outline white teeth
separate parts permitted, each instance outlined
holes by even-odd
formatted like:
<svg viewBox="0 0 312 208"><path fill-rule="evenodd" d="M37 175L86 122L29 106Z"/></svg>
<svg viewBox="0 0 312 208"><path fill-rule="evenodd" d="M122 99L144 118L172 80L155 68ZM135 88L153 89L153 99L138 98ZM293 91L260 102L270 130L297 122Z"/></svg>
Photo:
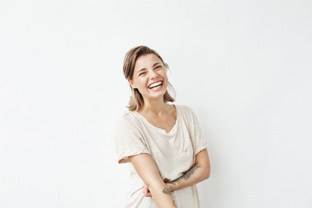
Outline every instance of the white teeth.
<svg viewBox="0 0 312 208"><path fill-rule="evenodd" d="M154 83L150 85L149 84L149 88L152 88L162 84L162 81Z"/></svg>

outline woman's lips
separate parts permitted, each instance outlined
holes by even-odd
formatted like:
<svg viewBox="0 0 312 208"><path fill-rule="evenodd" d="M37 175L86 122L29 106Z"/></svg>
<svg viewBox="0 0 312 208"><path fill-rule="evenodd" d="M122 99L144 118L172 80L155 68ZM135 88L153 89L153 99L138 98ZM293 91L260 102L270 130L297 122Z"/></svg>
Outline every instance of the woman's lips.
<svg viewBox="0 0 312 208"><path fill-rule="evenodd" d="M159 82L155 82L149 85L148 88L151 89L161 86L163 83L163 81L157 81Z"/></svg>
<svg viewBox="0 0 312 208"><path fill-rule="evenodd" d="M151 91L155 92L161 90L163 86L163 81L159 81L161 82L156 82L150 85L149 85L148 89Z"/></svg>

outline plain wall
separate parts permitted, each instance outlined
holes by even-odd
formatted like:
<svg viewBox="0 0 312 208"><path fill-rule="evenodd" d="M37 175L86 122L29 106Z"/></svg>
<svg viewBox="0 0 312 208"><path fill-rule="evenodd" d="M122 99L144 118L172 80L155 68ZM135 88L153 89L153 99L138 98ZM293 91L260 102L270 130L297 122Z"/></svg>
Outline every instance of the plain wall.
<svg viewBox="0 0 312 208"><path fill-rule="evenodd" d="M117 165L112 131L114 123L124 110L130 95L130 89L122 73L123 57L130 48L143 44L149 46L159 52L170 67L169 78L177 93L177 104L189 105L198 115L202 129L208 140L212 172L210 178L198 185L203 208L251 208L275 207L292 208L312 208L312 162L312 81L312 1L289 1L238 1L151 1L97 1L49 0L10 1L0 0L0 196L0 208L83 208L124 207L129 188L128 165Z"/></svg>

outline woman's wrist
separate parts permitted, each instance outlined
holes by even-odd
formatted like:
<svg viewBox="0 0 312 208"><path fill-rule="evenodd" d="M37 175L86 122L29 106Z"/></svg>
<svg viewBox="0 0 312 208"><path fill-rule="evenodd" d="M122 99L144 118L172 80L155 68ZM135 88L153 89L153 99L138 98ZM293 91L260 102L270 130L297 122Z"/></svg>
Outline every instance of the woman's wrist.
<svg viewBox="0 0 312 208"><path fill-rule="evenodd" d="M167 189L171 192L175 191L175 185L169 182L170 183L166 183L166 185Z"/></svg>

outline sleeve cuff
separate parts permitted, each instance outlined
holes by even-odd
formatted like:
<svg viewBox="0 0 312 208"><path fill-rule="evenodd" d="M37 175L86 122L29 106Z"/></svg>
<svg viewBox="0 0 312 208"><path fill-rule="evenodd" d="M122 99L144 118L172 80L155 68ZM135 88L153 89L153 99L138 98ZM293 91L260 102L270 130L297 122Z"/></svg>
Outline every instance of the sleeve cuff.
<svg viewBox="0 0 312 208"><path fill-rule="evenodd" d="M119 164L124 163L130 162L129 157L132 156L138 155L143 153L152 154L146 149L142 149L144 148L140 149L139 148L137 149L136 149L129 151L123 153L119 155L118 160L118 162Z"/></svg>

